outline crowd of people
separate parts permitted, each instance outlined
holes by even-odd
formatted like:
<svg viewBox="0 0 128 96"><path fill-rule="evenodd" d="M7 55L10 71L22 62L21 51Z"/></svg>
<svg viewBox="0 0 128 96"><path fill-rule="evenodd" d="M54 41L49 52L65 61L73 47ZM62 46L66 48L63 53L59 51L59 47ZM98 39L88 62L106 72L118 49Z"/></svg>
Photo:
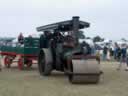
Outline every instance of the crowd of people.
<svg viewBox="0 0 128 96"><path fill-rule="evenodd" d="M128 56L127 49L128 51L128 46L125 44L117 45L119 44L115 43L115 47L114 45L113 49L111 48L106 47L108 46L104 46L102 55L102 59L103 61L108 60L108 61L115 60L119 62L120 62L118 68L116 69L120 70L123 64L126 64L126 70L128 70Z"/></svg>
<svg viewBox="0 0 128 96"><path fill-rule="evenodd" d="M112 45L107 44L103 46L105 47L101 48L97 48L95 44L92 46L88 45L91 47L88 47L89 54L90 53L96 55L100 57L100 60L105 61L115 61L119 62L119 64L117 70L120 70L122 66L122 65L126 65L125 66L126 69L124 70L128 71L128 45L124 43L120 44L115 43L114 45L110 44Z"/></svg>

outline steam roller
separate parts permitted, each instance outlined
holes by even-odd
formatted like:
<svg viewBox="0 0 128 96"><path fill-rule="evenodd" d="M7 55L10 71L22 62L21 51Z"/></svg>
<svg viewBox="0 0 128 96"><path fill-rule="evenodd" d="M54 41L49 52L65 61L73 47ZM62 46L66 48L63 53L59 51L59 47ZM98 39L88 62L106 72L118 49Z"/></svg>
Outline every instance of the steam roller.
<svg viewBox="0 0 128 96"><path fill-rule="evenodd" d="M39 51L38 61L39 73L44 76L49 76L53 70L64 72L68 77L70 82L73 83L98 83L100 80L101 71L100 68L100 58L96 56L91 54L89 51L88 45L84 42L80 43L79 41L80 37L79 38L80 29L87 28L90 26L90 23L82 21L80 21L78 16L74 16L71 20L64 21L47 25L39 27L37 27L37 31L43 31L43 35L41 35L40 40L40 53Z"/></svg>

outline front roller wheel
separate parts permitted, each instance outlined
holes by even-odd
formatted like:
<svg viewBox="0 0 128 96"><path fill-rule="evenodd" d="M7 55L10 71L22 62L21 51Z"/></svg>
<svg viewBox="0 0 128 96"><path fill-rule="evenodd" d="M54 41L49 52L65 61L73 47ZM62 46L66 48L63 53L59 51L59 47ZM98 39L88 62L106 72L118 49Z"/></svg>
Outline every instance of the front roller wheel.
<svg viewBox="0 0 128 96"><path fill-rule="evenodd" d="M38 65L39 71L41 75L46 76L50 75L52 70L52 63L49 62L49 60L48 55L50 55L46 53L48 52L42 51L41 51L39 55L38 61Z"/></svg>
<svg viewBox="0 0 128 96"><path fill-rule="evenodd" d="M69 81L74 84L87 83L88 83L91 84L89 83L95 84L99 83L100 77L98 74L70 74L69 77Z"/></svg>
<svg viewBox="0 0 128 96"><path fill-rule="evenodd" d="M69 81L72 83L98 83L100 79L100 72L99 65L96 60L72 60L72 72L73 73L69 74Z"/></svg>

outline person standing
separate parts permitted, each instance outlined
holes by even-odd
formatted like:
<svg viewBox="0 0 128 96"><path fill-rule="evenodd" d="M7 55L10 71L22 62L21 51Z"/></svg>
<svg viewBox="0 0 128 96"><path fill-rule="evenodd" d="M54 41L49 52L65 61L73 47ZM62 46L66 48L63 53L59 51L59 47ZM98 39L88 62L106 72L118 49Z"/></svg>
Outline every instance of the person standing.
<svg viewBox="0 0 128 96"><path fill-rule="evenodd" d="M30 34L28 37L28 45L32 47L33 45L33 38Z"/></svg>
<svg viewBox="0 0 128 96"><path fill-rule="evenodd" d="M110 60L114 59L112 58L114 53L113 48L112 46L109 50L110 54Z"/></svg>
<svg viewBox="0 0 128 96"><path fill-rule="evenodd" d="M0 71L2 71L2 55L0 55Z"/></svg>
<svg viewBox="0 0 128 96"><path fill-rule="evenodd" d="M110 50L110 49L108 49L107 52L107 60L110 61L111 60L110 53L111 55Z"/></svg>
<svg viewBox="0 0 128 96"><path fill-rule="evenodd" d="M116 60L119 61L120 61L121 57L122 50L119 46L117 49L117 56Z"/></svg>
<svg viewBox="0 0 128 96"><path fill-rule="evenodd" d="M128 64L126 63L127 59L127 49L125 44L122 44L121 47L122 47L120 53L120 63L117 69L120 70L122 66L123 63Z"/></svg>
<svg viewBox="0 0 128 96"><path fill-rule="evenodd" d="M106 60L107 56L107 54L108 48L105 46L104 45L103 52L103 60Z"/></svg>
<svg viewBox="0 0 128 96"><path fill-rule="evenodd" d="M49 46L50 41L52 37L52 33L51 35L50 31L44 31L44 35L43 33L40 37L39 43L40 45L39 44L40 48L48 48Z"/></svg>
<svg viewBox="0 0 128 96"><path fill-rule="evenodd" d="M118 53L118 51L119 47L117 43L115 43L114 50L114 59L117 60L118 58L117 59Z"/></svg>
<svg viewBox="0 0 128 96"><path fill-rule="evenodd" d="M18 37L18 43L23 44L24 42L24 37L22 33L20 33L20 35Z"/></svg>
<svg viewBox="0 0 128 96"><path fill-rule="evenodd" d="M127 66L125 70L128 71L128 53L126 57L126 62Z"/></svg>

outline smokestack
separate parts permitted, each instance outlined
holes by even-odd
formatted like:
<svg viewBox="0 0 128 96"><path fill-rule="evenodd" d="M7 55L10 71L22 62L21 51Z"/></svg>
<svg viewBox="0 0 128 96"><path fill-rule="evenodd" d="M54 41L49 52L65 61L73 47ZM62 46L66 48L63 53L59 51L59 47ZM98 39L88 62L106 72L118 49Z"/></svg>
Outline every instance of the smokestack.
<svg viewBox="0 0 128 96"><path fill-rule="evenodd" d="M75 39L77 44L78 42L77 32L79 31L79 16L74 16L73 18L72 16L73 28L73 36Z"/></svg>

